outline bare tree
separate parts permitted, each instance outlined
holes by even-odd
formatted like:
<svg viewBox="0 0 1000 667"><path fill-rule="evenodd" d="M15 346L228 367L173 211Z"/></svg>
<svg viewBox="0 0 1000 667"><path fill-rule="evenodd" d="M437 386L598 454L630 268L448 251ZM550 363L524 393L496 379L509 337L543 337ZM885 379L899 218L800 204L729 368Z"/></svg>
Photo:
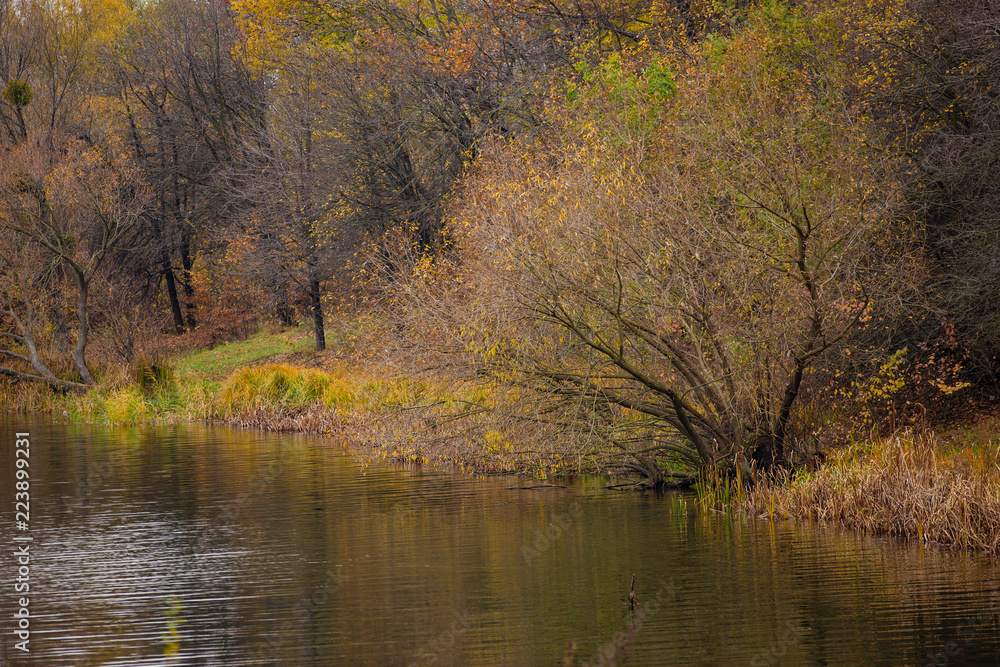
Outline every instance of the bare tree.
<svg viewBox="0 0 1000 667"><path fill-rule="evenodd" d="M13 145L27 138L28 128L25 116L26 108L31 102L34 94L28 81L33 65L37 61L34 49L35 41L30 33L29 26L23 15L15 10L14 3L10 0L3 0L0 4L0 85L4 86L0 100L0 121L4 129L4 144Z"/></svg>
<svg viewBox="0 0 1000 667"><path fill-rule="evenodd" d="M90 335L89 291L92 281L112 252L138 223L146 202L142 183L126 158L112 146L101 150L87 148L77 140L65 140L52 151L47 148L48 141L36 142L30 139L3 156L3 178L0 182L0 228L4 231L5 251L11 258L4 264L5 310L16 329L4 336L29 351L28 356L6 349L6 356L29 362L39 376L15 375L24 379L42 380L54 386L64 387L42 364L32 332L46 298L45 290L24 290L26 286L44 287L58 277L55 268L63 269L75 287L76 340L71 357L85 385L95 384L86 360L86 350ZM35 265L24 265L24 258L35 258Z"/></svg>
<svg viewBox="0 0 1000 667"><path fill-rule="evenodd" d="M259 150L246 151L261 136L265 120L265 86L246 63L243 38L226 3L167 0L142 6L134 22L128 27L106 59L115 92L120 99L132 151L157 195L157 207L148 212L146 223L153 261L143 268L163 278L177 333L195 328L197 322L191 273L197 251L225 247L226 231L254 207L247 180L260 171Z"/></svg>

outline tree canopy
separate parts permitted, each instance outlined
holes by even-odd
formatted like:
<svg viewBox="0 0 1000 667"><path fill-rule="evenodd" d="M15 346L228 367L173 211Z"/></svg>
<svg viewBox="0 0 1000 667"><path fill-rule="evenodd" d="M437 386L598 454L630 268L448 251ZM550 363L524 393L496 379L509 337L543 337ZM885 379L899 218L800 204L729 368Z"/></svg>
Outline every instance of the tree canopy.
<svg viewBox="0 0 1000 667"><path fill-rule="evenodd" d="M369 268L384 279L374 302L394 333L450 356L452 367L506 387L513 398L506 417L573 435L581 450L600 442L654 479L687 474L704 463L743 470L780 462L812 432L800 418L802 401L855 402L871 418L897 404L909 409L942 387L993 386L997 377L995 210L997 18L980 3L864 2L857 0L649 3L511 0L380 0L358 3L324 0L158 0L143 3L0 0L0 352L5 376L74 390L99 381L86 354L91 342L131 363L138 334L177 335L235 315L290 324L303 314L324 349L326 318L339 293L372 289ZM884 376L905 366L909 380L899 385Z"/></svg>

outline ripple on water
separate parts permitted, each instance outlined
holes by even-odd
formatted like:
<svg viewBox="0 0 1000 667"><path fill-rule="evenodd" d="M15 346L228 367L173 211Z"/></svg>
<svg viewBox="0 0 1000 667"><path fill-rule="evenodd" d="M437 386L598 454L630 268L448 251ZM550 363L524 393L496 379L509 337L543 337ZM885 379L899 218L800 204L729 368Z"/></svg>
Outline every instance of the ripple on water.
<svg viewBox="0 0 1000 667"><path fill-rule="evenodd" d="M507 482L360 465L328 443L230 430L180 426L113 430L42 423L32 425L32 664L46 665L543 665L559 664L571 641L576 644L575 665L626 650L630 665L697 664L923 664L953 641L962 652L950 664L998 664L1000 633L996 611L1000 569L987 559L787 522L741 521L698 511L691 495L601 490L585 479L565 489L510 490ZM640 605L631 613L626 598L633 573ZM9 536L13 517L5 503L0 525ZM10 441L2 449L3 470L12 470Z"/></svg>

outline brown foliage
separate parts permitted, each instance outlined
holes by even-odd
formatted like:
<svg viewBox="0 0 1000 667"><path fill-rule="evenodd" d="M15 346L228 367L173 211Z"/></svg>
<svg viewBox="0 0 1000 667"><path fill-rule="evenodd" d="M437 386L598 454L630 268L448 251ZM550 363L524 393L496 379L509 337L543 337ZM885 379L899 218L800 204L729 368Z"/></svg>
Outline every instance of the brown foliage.
<svg viewBox="0 0 1000 667"><path fill-rule="evenodd" d="M3 155L0 188L0 252L5 256L0 277L0 304L4 308L5 340L16 343L3 350L5 356L30 364L36 375L20 373L15 369L7 369L22 379L41 380L61 389L75 388L75 384L56 379L41 358L38 344L47 338L46 325L52 320L57 333L64 314L63 294L74 294L72 305L76 322L76 340L71 354L83 384L95 384L87 364L86 350L90 334L90 289L116 248L123 243L139 219L146 204L146 190L126 157L114 143L102 149L88 148L72 138L52 147L50 137L25 141Z"/></svg>
<svg viewBox="0 0 1000 667"><path fill-rule="evenodd" d="M793 407L815 361L863 320L872 301L907 279L908 245L885 235L897 204L892 162L868 145L865 124L857 109L844 105L836 71L793 50L799 35L780 33L763 17L730 42L723 57L710 44L688 64L679 63L675 100L655 60L642 77L609 57L567 103L554 99L550 119L557 140L498 142L466 185L454 232L461 259L460 285L449 294L465 293L471 301L451 332L479 372L522 389L523 418L547 424L582 444L602 442L630 458L632 467L658 479L664 468L687 469L703 464L746 467L751 457L766 465L782 459ZM433 319L429 306L421 304L417 311ZM819 27L813 39L828 37Z"/></svg>

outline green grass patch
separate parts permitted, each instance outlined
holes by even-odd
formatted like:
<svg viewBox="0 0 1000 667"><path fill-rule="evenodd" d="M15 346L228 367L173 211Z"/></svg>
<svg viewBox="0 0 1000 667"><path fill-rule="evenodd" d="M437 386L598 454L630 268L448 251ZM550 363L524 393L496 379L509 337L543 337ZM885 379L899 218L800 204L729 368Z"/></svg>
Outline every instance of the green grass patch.
<svg viewBox="0 0 1000 667"><path fill-rule="evenodd" d="M312 331L304 326L276 333L261 332L243 341L224 343L213 348L200 350L171 359L171 364L178 375L220 379L242 367L247 366L278 355L307 352L314 349Z"/></svg>

